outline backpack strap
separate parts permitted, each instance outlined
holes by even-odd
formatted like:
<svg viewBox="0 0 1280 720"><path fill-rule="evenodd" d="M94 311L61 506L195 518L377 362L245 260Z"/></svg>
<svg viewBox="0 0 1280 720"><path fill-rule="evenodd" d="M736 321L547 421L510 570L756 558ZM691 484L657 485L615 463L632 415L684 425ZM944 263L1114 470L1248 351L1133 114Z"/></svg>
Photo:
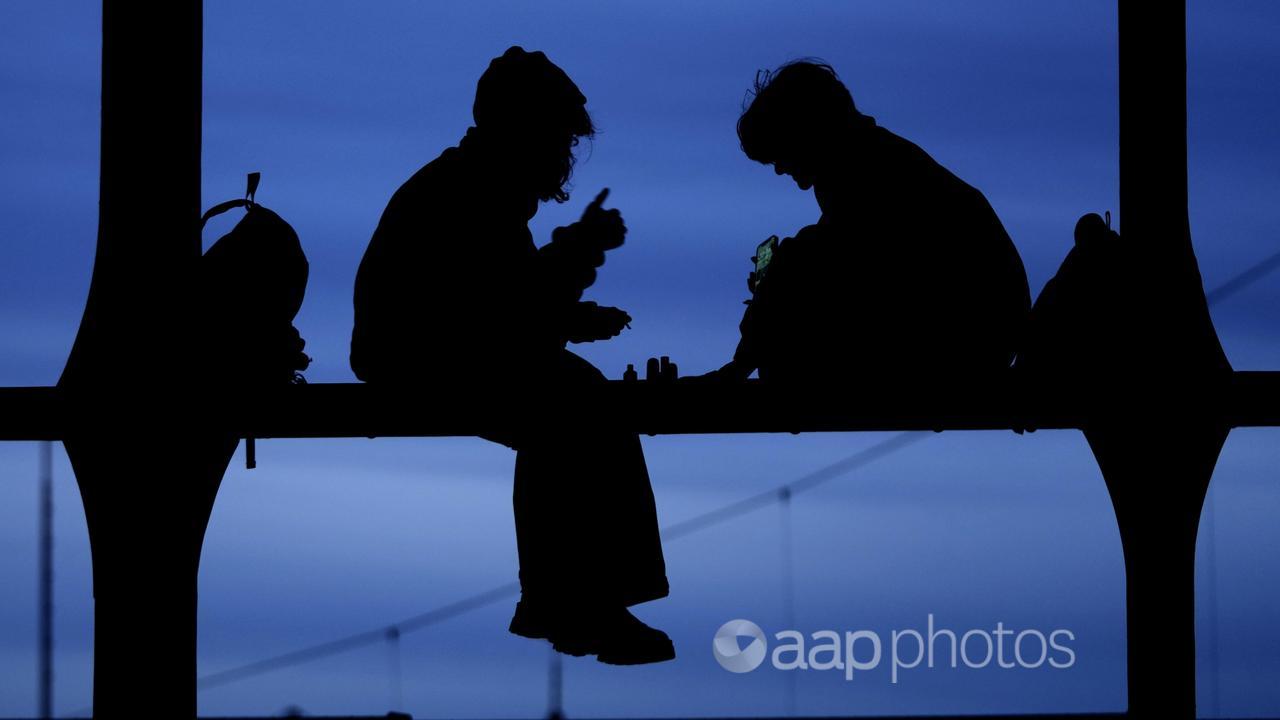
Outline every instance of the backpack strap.
<svg viewBox="0 0 1280 720"><path fill-rule="evenodd" d="M210 219L238 207L253 207L255 203L255 196L260 180L261 172L252 172L247 175L247 185L245 198L227 201L214 206L204 213L201 219L201 229L205 226Z"/></svg>
<svg viewBox="0 0 1280 720"><path fill-rule="evenodd" d="M202 230L209 220L234 208L241 207L252 208L255 204L255 196L261 177L260 172L252 172L247 175L246 196L242 199L231 200L215 205L203 214L201 219ZM256 469L256 439L252 436L247 436L245 440L245 460L247 469Z"/></svg>
<svg viewBox="0 0 1280 720"><path fill-rule="evenodd" d="M246 198L250 204L254 204L256 192L259 184L261 175L260 172L250 172L247 176Z"/></svg>

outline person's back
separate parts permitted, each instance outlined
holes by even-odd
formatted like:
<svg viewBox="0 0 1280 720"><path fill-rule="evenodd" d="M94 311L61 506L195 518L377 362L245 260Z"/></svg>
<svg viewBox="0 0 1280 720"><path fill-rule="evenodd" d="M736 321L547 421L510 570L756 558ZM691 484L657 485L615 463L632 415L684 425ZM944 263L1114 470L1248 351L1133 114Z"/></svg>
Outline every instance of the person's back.
<svg viewBox="0 0 1280 720"><path fill-rule="evenodd" d="M557 347L540 328L540 301L528 284L537 252L527 227L528 217L487 193L500 186L496 178L486 177L482 160L469 151L467 138L458 147L450 148L407 180L389 201L360 266L355 285L355 321L350 360L357 377L364 381L425 379L464 380L492 379L508 361L530 362L535 357L550 357Z"/></svg>
<svg viewBox="0 0 1280 720"><path fill-rule="evenodd" d="M814 92L804 84L830 83L848 95L828 68L805 63L785 67L772 82L788 84L787 69L799 66L807 78L771 97L765 85L738 127L748 154L794 177L803 190L813 187L822 212L821 219L780 244L742 322L743 339L734 364L738 375L757 367L763 379L787 381L862 381L869 376L926 373L932 375L986 373L1009 367L1030 302L1026 276L1016 249L985 198L914 145L853 111L823 128L828 142L809 145L779 140L777 134L797 131L777 118L779 101L801 102L794 95ZM759 108L772 116L762 120L751 115L762 98L774 107ZM801 107L810 122L817 110Z"/></svg>

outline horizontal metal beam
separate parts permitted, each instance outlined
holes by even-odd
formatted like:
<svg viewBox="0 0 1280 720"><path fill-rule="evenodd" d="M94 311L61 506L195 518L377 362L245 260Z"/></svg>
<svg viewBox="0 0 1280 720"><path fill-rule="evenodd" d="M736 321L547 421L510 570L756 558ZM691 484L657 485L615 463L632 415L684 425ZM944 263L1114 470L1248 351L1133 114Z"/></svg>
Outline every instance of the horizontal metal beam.
<svg viewBox="0 0 1280 720"><path fill-rule="evenodd" d="M1168 412L1213 414L1228 426L1280 426L1280 372L1237 372L1212 385L1191 385L1170 379L1158 397L1127 397L1127 388L1139 386L1114 377L1106 386L1028 386L1013 376L916 382L905 379L836 386L779 386L754 381L726 384L682 380L672 383L612 381L599 385L568 390L489 386L474 388L417 385L307 384L248 392L177 389L161 404L136 408L128 391L88 396L52 387L0 387L0 440L54 440L102 426L111 417L122 434L144 435L199 407L203 413L191 430L259 438L497 436L526 428L588 426L605 422L649 435L682 434L951 430L1067 429L1085 427L1090 419L1122 413L1136 422Z"/></svg>

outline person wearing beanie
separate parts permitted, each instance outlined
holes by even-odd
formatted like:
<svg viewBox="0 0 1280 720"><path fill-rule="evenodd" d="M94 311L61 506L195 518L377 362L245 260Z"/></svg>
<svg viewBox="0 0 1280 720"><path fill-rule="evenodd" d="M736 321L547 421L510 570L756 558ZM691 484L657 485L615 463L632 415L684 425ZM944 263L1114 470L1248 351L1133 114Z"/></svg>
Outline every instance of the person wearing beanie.
<svg viewBox="0 0 1280 720"><path fill-rule="evenodd" d="M604 209L607 188L589 203L580 221L555 230L549 243L537 248L527 225L543 201L566 202L576 145L596 132L582 93L569 77L542 53L512 47L492 62L479 80L473 107L474 123L456 147L448 148L404 183L389 201L358 269L350 363L358 378L372 384L484 389L490 396L540 387L549 399L536 425L488 437L516 449L513 501L522 593L509 628L515 634L550 641L557 650L614 664L654 663L675 657L670 637L638 620L627 608L669 594L652 489L638 435L598 422L563 424L557 420L574 409L553 401L560 389L570 395L606 381L596 367L566 349L566 343L607 340L619 334L631 319L624 311L582 300L607 252L623 244L626 228L617 209Z"/></svg>

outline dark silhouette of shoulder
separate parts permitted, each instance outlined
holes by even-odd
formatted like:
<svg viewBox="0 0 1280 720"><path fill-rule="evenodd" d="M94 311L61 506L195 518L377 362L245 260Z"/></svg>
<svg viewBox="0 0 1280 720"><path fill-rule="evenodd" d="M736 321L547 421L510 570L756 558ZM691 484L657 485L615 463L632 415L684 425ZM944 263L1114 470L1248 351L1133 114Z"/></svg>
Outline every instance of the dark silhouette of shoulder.
<svg viewBox="0 0 1280 720"><path fill-rule="evenodd" d="M1011 365L1031 301L1025 273L1015 246L983 194L941 165L919 146L877 125L850 152L846 168L814 189L823 214L817 223L780 242L766 281L761 282L743 323L744 338L764 378L862 377L868 374L989 372Z"/></svg>
<svg viewBox="0 0 1280 720"><path fill-rule="evenodd" d="M426 376L487 376L515 358L529 358L539 337L538 301L528 284L537 252L527 227L528 216L502 196L501 180L487 175L482 162L467 151L464 146L450 148L414 174L393 195L378 224L357 274L351 364L358 378L367 381L395 378L403 381Z"/></svg>

